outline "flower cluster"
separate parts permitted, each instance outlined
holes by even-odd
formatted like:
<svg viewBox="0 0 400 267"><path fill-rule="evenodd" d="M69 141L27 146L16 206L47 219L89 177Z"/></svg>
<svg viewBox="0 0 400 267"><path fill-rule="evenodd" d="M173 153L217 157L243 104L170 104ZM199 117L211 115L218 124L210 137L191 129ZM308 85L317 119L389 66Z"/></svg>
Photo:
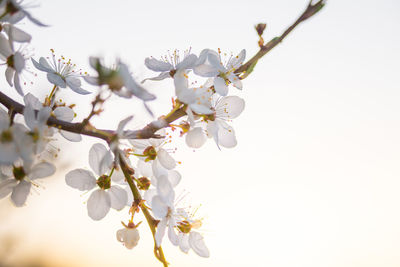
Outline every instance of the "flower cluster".
<svg viewBox="0 0 400 267"><path fill-rule="evenodd" d="M209 257L210 253L199 229L203 223L190 209L181 205L182 197L177 197L182 176L178 170L179 162L174 157L175 148L170 148L173 138L183 138L190 149L200 149L208 139L213 139L218 149L235 147L237 143L236 134L230 123L244 111L245 102L231 87L242 90L242 81L253 69L259 58L258 54L243 65L247 53L243 49L236 55L227 55L220 50L204 49L197 55L189 49L181 55L178 49L159 59L147 57L144 63L147 68L160 74L144 79L138 84L128 65L119 59L111 66L104 63L102 58L90 57L88 62L95 72L92 76L79 68L63 56L57 58L52 48L50 57L32 58L24 51L31 39L31 35L16 27L17 23L26 18L38 26L46 26L30 14L21 0L0 0L0 59L5 67L5 79L23 98L23 104L18 103L0 91L0 102L7 110L0 106L0 199L10 195L11 202L18 207L24 206L33 186L39 187L37 180L51 176L56 172L56 166L50 162L57 154L53 152L58 133L68 141L79 142L83 135L98 138L105 142L93 144L88 153L88 168L78 168L68 171L65 176L65 184L80 191L90 192L86 202L88 216L95 221L101 220L113 209L119 211L128 210L129 222L116 232L116 239L130 250L139 244L140 236L136 213L142 212L152 232L155 244L154 254L164 265L168 265L161 248L166 235L171 243L185 253L192 251L202 257ZM132 129L129 124L133 119L133 114L121 120L116 130L101 130L92 125L91 117L101 115L104 102L114 95L121 97L129 104L133 96L142 101L147 111L153 115L147 103L156 99L155 95L144 87L145 82L156 82L169 79L173 81L174 93L171 112L138 129ZM73 122L75 117L74 104L68 105L56 97L59 88L68 88L74 93L85 95L98 92L92 101L92 110L81 122ZM21 78L31 62L38 71L46 74L49 84L49 93L42 101L31 93L23 93ZM301 18L311 17L324 5L322 0L315 4L310 4ZM263 49L262 34L265 24L256 28L260 38L259 45ZM180 129L180 135L175 135L176 129ZM275 39L280 42L284 37ZM14 46L23 44L18 49Z"/></svg>

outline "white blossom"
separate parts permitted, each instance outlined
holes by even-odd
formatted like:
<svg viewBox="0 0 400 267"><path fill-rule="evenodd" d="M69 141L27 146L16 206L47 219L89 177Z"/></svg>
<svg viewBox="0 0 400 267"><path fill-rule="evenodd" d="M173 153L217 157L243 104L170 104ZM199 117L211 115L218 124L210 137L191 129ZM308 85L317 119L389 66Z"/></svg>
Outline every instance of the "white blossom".
<svg viewBox="0 0 400 267"><path fill-rule="evenodd" d="M214 77L213 82L214 88L217 93L222 96L226 96L228 93L228 83L230 83L235 87L242 90L242 83L239 78L234 72L234 71L240 67L245 59L246 53L244 49L236 56L231 56L228 61L224 64L221 58L221 52L219 51L218 53L213 50L209 49L202 50L202 52L197 63L197 65L194 69L194 73L200 76L207 77Z"/></svg>
<svg viewBox="0 0 400 267"><path fill-rule="evenodd" d="M131 249L135 247L138 243L139 239L140 239L139 232L136 227L124 227L123 229L119 229L116 234L117 239L118 241L123 243L126 248Z"/></svg>
<svg viewBox="0 0 400 267"><path fill-rule="evenodd" d="M7 196L11 193L11 200L18 208L24 205L29 194L31 187L32 182L36 179L43 178L50 176L54 174L56 169L54 165L50 163L46 162L41 162L36 164L32 166L25 163L21 166L2 166L2 171L8 178L0 182L0 198L3 198Z"/></svg>
<svg viewBox="0 0 400 267"><path fill-rule="evenodd" d="M209 85L209 80L203 85L199 87L189 88L188 83L188 76L186 70L179 70L174 77L175 93L178 99L182 102L189 105L190 112L193 111L199 114L211 114L214 112L211 108L211 96L214 94Z"/></svg>
<svg viewBox="0 0 400 267"><path fill-rule="evenodd" d="M39 26L47 26L32 16L26 9L27 8L23 6L23 0L4 0L0 2L0 14L5 14L5 16L0 20L5 21L7 21L12 24L14 24L18 22L24 18L27 17L30 21Z"/></svg>
<svg viewBox="0 0 400 267"><path fill-rule="evenodd" d="M152 57L145 59L145 64L147 68L156 72L162 72L158 76L146 79L142 81L142 83L148 80L152 80L157 81L165 79L170 77L174 77L175 73L181 70L185 71L194 68L196 64L198 59L196 55L190 53L190 50L184 51L184 55L182 61L178 50L174 50L172 55L165 56L161 58L161 60L156 59Z"/></svg>
<svg viewBox="0 0 400 267"><path fill-rule="evenodd" d="M51 112L51 108L46 106L46 107L41 106L40 110L37 110L28 103L25 107L23 113L26 124L30 130L31 139L33 147L33 153L37 154L42 152L46 146L48 142L48 138L53 134L52 130L47 126L47 121L50 116Z"/></svg>
<svg viewBox="0 0 400 267"><path fill-rule="evenodd" d="M67 62L63 56L57 60L54 53L54 50L51 50L52 54L51 58L46 59L43 57L40 58L38 62L32 58L32 62L35 67L39 70L47 73L47 78L49 82L60 88L64 88L68 87L75 92L84 95L91 93L81 88L81 82L80 78L83 74L80 69L79 71L75 64L71 63L70 58Z"/></svg>
<svg viewBox="0 0 400 267"><path fill-rule="evenodd" d="M12 24L11 24L6 23L2 25L2 27L4 31L7 35L8 36L10 41L13 42L18 42L22 43L26 42L30 42L32 37L31 36L31 35L18 28Z"/></svg>
<svg viewBox="0 0 400 267"><path fill-rule="evenodd" d="M89 61L92 68L93 68L97 71L98 75L97 77L87 76L85 78L86 82L90 84L99 86L104 85L108 85L109 89L114 93L120 97L129 98L133 95L140 99L144 101L150 101L155 99L156 97L152 94L148 92L134 80L131 74L127 65L119 61L117 63L115 68L111 68L105 67L100 58L94 57L90 57Z"/></svg>
<svg viewBox="0 0 400 267"><path fill-rule="evenodd" d="M186 136L186 142L189 147L198 148L202 146L205 142L204 138L206 134L215 141L218 147L221 146L228 148L236 146L237 142L234 129L226 122L239 116L245 107L245 103L243 99L237 96L226 96L214 101L213 108L214 112L213 114L202 119L202 125L205 126L206 130L201 127L195 127L188 132Z"/></svg>
<svg viewBox="0 0 400 267"><path fill-rule="evenodd" d="M154 176L159 176L170 170L174 169L176 166L176 162L174 158L169 154L167 150L162 147L167 143L165 138L155 139L157 138L151 138L149 139L140 140L138 139L129 139L129 142L133 145L134 155L138 156L140 159L146 162L150 162L152 167L152 171ZM165 129L162 129L158 131L155 133L161 135L166 135Z"/></svg>
<svg viewBox="0 0 400 267"><path fill-rule="evenodd" d="M92 172L84 169L75 169L66 174L65 179L67 185L82 191L88 191L94 189L98 185L99 189L94 190L91 194L87 202L88 216L94 220L100 220L105 217L111 208L118 210L124 208L127 202L127 193L124 189L117 185L111 185L110 173L114 171L111 168L113 160L110 151L108 151L104 145L98 143L93 145L89 152L89 164L91 168L98 177L97 180Z"/></svg>
<svg viewBox="0 0 400 267"><path fill-rule="evenodd" d="M25 67L25 62L26 60L23 55L20 51L14 51L12 44L4 35L0 34L0 58L6 62L7 67L5 73L6 79L9 85L14 87L19 94L23 96L23 90L20 81L20 76Z"/></svg>

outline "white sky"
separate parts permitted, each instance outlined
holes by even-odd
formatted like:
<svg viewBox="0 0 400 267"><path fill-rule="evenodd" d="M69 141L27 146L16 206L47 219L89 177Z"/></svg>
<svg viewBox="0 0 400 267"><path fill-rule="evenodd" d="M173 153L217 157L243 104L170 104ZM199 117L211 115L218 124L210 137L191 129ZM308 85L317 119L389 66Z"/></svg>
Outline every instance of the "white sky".
<svg viewBox="0 0 400 267"><path fill-rule="evenodd" d="M183 162L179 169L184 177L179 190L186 190L195 206L201 204L200 213L205 215L203 234L211 252L211 259L201 259L193 253L186 255L165 241L166 258L175 266L342 266L400 266L400 193L400 111L399 70L400 22L398 1L358 1L330 0L320 14L301 25L281 44L259 62L254 72L244 82L244 91L230 90L246 100L246 108L240 117L233 123L239 144L236 148L219 151L211 140L201 149L194 152L179 141L175 158ZM42 6L31 10L32 14L52 27L39 28L27 22L19 26L33 34L34 57L48 56L50 47L89 71L87 59L89 55L103 55L110 59L117 56L129 64L139 80L154 74L143 66L144 59L149 56L158 57L175 48L183 50L189 47L198 54L204 47L237 53L245 47L249 58L257 51L257 37L252 26L265 21L268 25L264 36L267 41L280 33L295 20L307 5L307 1L292 0L270 1L122 1L68 1L36 1ZM86 138L84 143L61 146L58 176L41 182L46 188L30 196L26 207L19 209L12 207L8 200L0 200L0 241L17 232L21 237L16 249L9 257L10 262L26 256L73 260L85 266L161 266L152 255L152 240L145 224L141 226L141 241L134 250L128 251L115 240L115 231L120 228L120 220L128 220L127 211L113 212L100 222L94 222L87 216L84 202L88 197L64 185L64 173L74 168L87 166L87 151L96 140ZM114 129L121 118L136 113L132 127L148 122L151 118L138 112L143 109L139 101L126 102L114 99L102 119L93 120L96 126ZM171 80L162 83L148 82L147 88L158 95L158 100L151 105L157 116L168 112L173 86ZM87 113L92 96L78 96L66 92L62 98L77 104L83 115ZM51 88L44 81L27 76L35 82L33 93L45 95Z"/></svg>

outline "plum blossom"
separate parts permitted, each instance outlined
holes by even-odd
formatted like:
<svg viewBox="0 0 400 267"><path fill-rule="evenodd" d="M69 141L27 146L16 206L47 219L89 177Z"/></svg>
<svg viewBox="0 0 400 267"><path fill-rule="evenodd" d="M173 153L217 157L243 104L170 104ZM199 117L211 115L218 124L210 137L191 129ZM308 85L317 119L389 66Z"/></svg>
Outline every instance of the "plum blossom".
<svg viewBox="0 0 400 267"><path fill-rule="evenodd" d="M190 50L185 50L182 62L178 50L174 50L172 55L165 56L161 58L161 60L156 59L152 57L145 59L145 64L147 68L156 72L161 72L158 76L146 79L142 81L142 83L148 80L152 80L156 81L163 80L170 77L174 77L175 73L181 70L183 71L193 69L196 65L198 59L196 55L190 53Z"/></svg>
<svg viewBox="0 0 400 267"><path fill-rule="evenodd" d="M82 95L90 94L90 92L85 90L81 88L81 80L79 79L83 74L81 70L77 70L76 64L72 64L71 60L66 61L66 59L62 56L57 60L53 49L51 49L52 55L51 59L47 58L41 57L38 62L32 58L32 62L35 67L39 70L47 73L47 78L49 82L60 88L64 88L68 87L75 92Z"/></svg>
<svg viewBox="0 0 400 267"><path fill-rule="evenodd" d="M175 93L179 100L184 103L188 105L190 112L193 111L199 114L211 114L214 112L211 108L211 96L214 94L209 85L209 80L203 86L193 88L189 88L188 83L188 78L186 70L180 70L176 72L174 77Z"/></svg>
<svg viewBox="0 0 400 267"><path fill-rule="evenodd" d="M94 220L100 220L105 217L111 208L118 210L124 208L127 202L127 193L124 189L117 185L111 185L111 178L115 170L111 167L113 162L112 155L103 144L98 143L93 145L89 152L89 164L91 168L97 176L97 180L92 172L84 169L76 169L71 171L66 174L65 178L66 184L81 191L88 191L94 189L97 185L99 189L94 190L91 194L87 202L88 216Z"/></svg>
<svg viewBox="0 0 400 267"><path fill-rule="evenodd" d="M170 182L166 176L160 176L158 179L157 194L152 198L151 205L154 216L158 219L161 219L157 226L155 237L156 245L159 247L165 234L166 229L168 226L168 236L170 240L173 245L178 245L178 236L175 231L173 227L177 226L176 217L177 215L174 207L175 193Z"/></svg>
<svg viewBox="0 0 400 267"><path fill-rule="evenodd" d="M245 103L243 99L237 96L227 96L219 99L220 100L215 101L213 109L215 110L214 114L202 118L205 123L206 121L206 132L200 127L196 127L189 131L186 136L186 142L189 147L197 148L201 147L204 143L204 137L206 133L210 138L212 137L216 143L218 147L221 146L228 148L236 146L237 142L234 130L226 121L233 119L239 116L245 107Z"/></svg>
<svg viewBox="0 0 400 267"><path fill-rule="evenodd" d="M6 23L1 26L2 28L9 38L10 42L20 42L18 43L30 42L32 38L31 35L18 28L12 24L11 24Z"/></svg>
<svg viewBox="0 0 400 267"><path fill-rule="evenodd" d="M119 61L117 63L115 68L111 68L105 67L100 58L94 57L90 57L89 61L92 68L94 68L98 74L98 77L86 76L83 78L90 84L98 86L104 85L108 85L109 89L114 93L120 97L129 98L133 95L140 99L144 101L150 101L155 99L156 97L152 94L148 92L133 79L127 65Z"/></svg>
<svg viewBox="0 0 400 267"><path fill-rule="evenodd" d="M17 144L14 137L12 129L10 126L10 122L8 114L4 111L5 110L0 109L0 164L11 164L16 160L18 159L18 153Z"/></svg>
<svg viewBox="0 0 400 267"><path fill-rule="evenodd" d="M30 191L32 182L37 179L46 177L50 176L54 174L56 169L54 165L50 163L46 162L41 162L34 165L28 164L25 162L22 166L14 165L2 166L2 173L8 178L0 182L0 198L3 198L7 196L11 193L11 201L16 205L14 206L20 207L24 205L26 201Z"/></svg>
<svg viewBox="0 0 400 267"><path fill-rule="evenodd" d="M74 112L70 107L64 106L56 106L53 111L53 115L59 120L65 121L68 122L72 122L73 118L75 117L75 113ZM24 102L26 106L30 106L34 110L40 111L43 107L43 104L41 103L37 97L30 93L29 93L24 96ZM59 130L60 134L66 139L73 142L78 142L82 140L82 138L80 134L78 134L60 129ZM50 128L48 132L47 130L46 132L51 135L52 134L50 130Z"/></svg>
<svg viewBox="0 0 400 267"><path fill-rule="evenodd" d="M25 62L26 60L23 55L20 51L14 51L12 44L4 35L0 34L0 58L6 61L7 68L5 72L7 82L11 86L13 86L20 95L23 95L23 90L20 81L20 76L25 67Z"/></svg>
<svg viewBox="0 0 400 267"><path fill-rule="evenodd" d="M166 176L160 176L158 182L157 191L157 195L153 196L151 203L148 203L152 208L153 213L156 218L161 220L160 221L157 226L155 235L156 245L161 246L162 241L168 226L168 237L171 243L176 246L179 246L182 251L187 253L191 247L200 257L209 257L209 251L204 242L203 237L200 233L191 230L194 228L201 226L201 222L197 220L192 220L188 214L181 208L176 208L174 203L175 199L175 194L171 184ZM177 235L175 228L179 229Z"/></svg>
<svg viewBox="0 0 400 267"><path fill-rule="evenodd" d="M215 90L219 95L224 96L228 95L228 84L231 83L235 87L242 90L242 83L239 78L234 72L234 71L240 67L245 59L246 53L244 49L236 56L231 56L226 64L223 63L221 57L221 52L219 49L218 53L210 49L206 49L201 52L197 65L194 69L194 73L200 76L205 77L214 77L213 81L213 85Z"/></svg>
<svg viewBox="0 0 400 267"><path fill-rule="evenodd" d="M142 160L146 162L151 162L152 170L154 176L158 176L162 174L167 170L173 170L176 166L176 162L172 156L162 147L168 142L163 138L159 139L152 138L143 140L131 139L127 140L132 144L133 148L134 155L138 156ZM165 129L162 129L158 131L157 130L156 134L165 135Z"/></svg>
<svg viewBox="0 0 400 267"><path fill-rule="evenodd" d="M0 12L1 20L3 21L7 21L13 24L14 24L20 21L24 18L26 17L33 23L39 26L47 26L35 18L27 11L26 12L26 7L23 6L23 0L18 1L16 0L4 0L0 2Z"/></svg>
<svg viewBox="0 0 400 267"><path fill-rule="evenodd" d="M204 242L204 237L199 233L195 231L190 231L189 233L185 233L181 232L178 235L178 245L182 252L183 252L187 254L191 247L193 251L198 255L205 258L209 257L209 251L207 247Z"/></svg>
<svg viewBox="0 0 400 267"><path fill-rule="evenodd" d="M48 137L53 134L52 129L49 129L46 123L51 113L51 108L46 106L47 107L42 107L37 111L29 102L25 107L23 113L26 125L28 126L30 130L29 134L31 137L33 148L33 153L37 154L43 151L48 141Z"/></svg>
<svg viewBox="0 0 400 267"><path fill-rule="evenodd" d="M122 243L123 243L126 248L131 249L135 247L137 245L140 238L138 229L137 228L140 223L136 225L134 225L132 221L127 225L123 224L124 228L123 229L119 229L116 234L117 240Z"/></svg>

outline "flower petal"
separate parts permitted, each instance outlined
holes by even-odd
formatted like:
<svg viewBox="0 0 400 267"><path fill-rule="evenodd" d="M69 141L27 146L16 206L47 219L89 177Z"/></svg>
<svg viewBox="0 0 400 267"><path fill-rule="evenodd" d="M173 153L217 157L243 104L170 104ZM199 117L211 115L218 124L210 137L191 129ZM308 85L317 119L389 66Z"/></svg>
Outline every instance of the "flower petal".
<svg viewBox="0 0 400 267"><path fill-rule="evenodd" d="M178 185L181 180L181 174L179 172L175 170L170 170L172 171L168 171L168 179L171 184L172 187L174 187Z"/></svg>
<svg viewBox="0 0 400 267"><path fill-rule="evenodd" d="M42 104L37 97L30 93L28 93L23 97L25 105L30 105L33 109L38 110L42 108L43 106Z"/></svg>
<svg viewBox="0 0 400 267"><path fill-rule="evenodd" d="M162 240L165 234L166 226L167 226L167 222L166 218L163 218L157 225L157 227L156 232L154 237L156 242L156 246L159 247L161 246Z"/></svg>
<svg viewBox="0 0 400 267"><path fill-rule="evenodd" d="M158 72L164 72L169 71L173 69L173 67L170 63L155 59L156 58L146 58L145 61L145 66L151 70Z"/></svg>
<svg viewBox="0 0 400 267"><path fill-rule="evenodd" d="M88 91L81 88L81 82L79 78L75 77L67 77L65 78L66 84L72 90L77 93L83 95L89 94L92 93Z"/></svg>
<svg viewBox="0 0 400 267"><path fill-rule="evenodd" d="M164 199L165 204L169 205L167 206L172 206L175 197L175 193L169 180L166 176L165 177L164 175L157 178L157 189L158 197L159 195L163 201Z"/></svg>
<svg viewBox="0 0 400 267"><path fill-rule="evenodd" d="M66 184L72 187L81 191L84 191L92 189L96 186L96 179L92 172L82 169L76 169L67 173L65 177Z"/></svg>
<svg viewBox="0 0 400 267"><path fill-rule="evenodd" d="M13 68L9 67L7 67L5 73L6 79L9 85L12 86L13 86L13 79L15 71Z"/></svg>
<svg viewBox="0 0 400 267"><path fill-rule="evenodd" d="M94 220L100 220L106 216L111 206L111 202L109 194L103 190L99 189L92 193L87 202L87 208L89 217L93 219Z"/></svg>
<svg viewBox="0 0 400 267"><path fill-rule="evenodd" d="M149 78L144 79L141 83L143 83L147 81L148 80L155 81L159 81L163 80L167 78L171 78L170 72L163 72L161 73L157 76Z"/></svg>
<svg viewBox="0 0 400 267"><path fill-rule="evenodd" d="M11 24L4 24L3 27L5 31L11 40L15 42L30 42L32 37L27 33L16 27Z"/></svg>
<svg viewBox="0 0 400 267"><path fill-rule="evenodd" d="M73 119L75 115L74 111L71 108L64 106L60 107L57 107L54 111L53 110L54 114L58 120L62 120L67 122L71 122Z"/></svg>
<svg viewBox="0 0 400 267"><path fill-rule="evenodd" d="M227 65L227 68L230 70L235 70L239 68L241 66L245 59L246 55L246 51L244 48L236 57L232 57L229 61Z"/></svg>
<svg viewBox="0 0 400 267"><path fill-rule="evenodd" d="M172 217L169 221L168 230L168 237L171 243L175 246L177 246L179 243L178 236L175 231L174 229L175 223L173 218Z"/></svg>
<svg viewBox="0 0 400 267"><path fill-rule="evenodd" d="M9 57L9 56L13 54L13 52L11 48L10 42L4 35L0 35L0 53L5 59Z"/></svg>
<svg viewBox="0 0 400 267"><path fill-rule="evenodd" d="M235 147L237 145L237 141L235 136L235 132L233 128L223 121L219 120L218 123L220 126L219 125L218 136L218 144L224 147L229 148Z"/></svg>
<svg viewBox="0 0 400 267"><path fill-rule="evenodd" d="M42 162L33 166L28 175L28 177L32 180L46 177L50 176L54 174L56 170L56 167L51 163L46 162Z"/></svg>
<svg viewBox="0 0 400 267"><path fill-rule="evenodd" d="M112 156L111 154L103 144L97 143L93 145L89 151L89 164L93 171L99 176L104 174L109 171L110 168L112 163Z"/></svg>
<svg viewBox="0 0 400 267"><path fill-rule="evenodd" d="M165 217L167 215L168 211L168 207L166 203L162 200L160 196L157 195L153 197L151 201L151 206L153 213L156 218L161 219Z"/></svg>
<svg viewBox="0 0 400 267"><path fill-rule="evenodd" d="M188 253L189 249L190 249L189 240L189 234L179 233L178 237L179 247L183 253Z"/></svg>
<svg viewBox="0 0 400 267"><path fill-rule="evenodd" d="M0 199L5 197L9 195L12 191L13 189L17 184L18 183L16 179L10 178L12 179L7 179L1 182L0 183Z"/></svg>
<svg viewBox="0 0 400 267"><path fill-rule="evenodd" d="M47 78L49 82L61 88L66 88L66 83L64 79L57 73L52 72L48 72L47 74Z"/></svg>
<svg viewBox="0 0 400 267"><path fill-rule="evenodd" d="M189 131L186 135L185 141L188 146L194 148L199 148L205 143L207 139L201 127L195 127L194 129Z"/></svg>
<svg viewBox="0 0 400 267"><path fill-rule="evenodd" d="M192 69L195 65L198 59L196 55L192 54L190 54L186 56L183 61L177 64L176 67L177 70L184 69Z"/></svg>
<svg viewBox="0 0 400 267"><path fill-rule="evenodd" d="M175 161L165 149L161 148L160 148L157 153L157 158L158 158L160 162L163 167L169 170L173 169L176 167L176 163Z"/></svg>
<svg viewBox="0 0 400 267"><path fill-rule="evenodd" d="M23 90L20 83L18 72L15 72L14 77L14 87L18 93L22 96L24 95Z"/></svg>
<svg viewBox="0 0 400 267"><path fill-rule="evenodd" d="M107 193L109 194L111 202L111 206L113 209L120 210L124 208L127 202L128 196L127 197L127 193L125 190L118 186L111 186L110 189L108 189Z"/></svg>
<svg viewBox="0 0 400 267"><path fill-rule="evenodd" d="M28 182L24 180L23 180L16 186L15 186L12 192L11 197L12 202L18 207L22 207L25 203L29 194L31 186L31 183Z"/></svg>
<svg viewBox="0 0 400 267"><path fill-rule="evenodd" d="M237 117L241 114L244 109L245 105L245 101L241 98L237 96L226 96L221 99L218 103L216 107L216 114L218 118L231 119L233 119Z"/></svg>
<svg viewBox="0 0 400 267"><path fill-rule="evenodd" d="M214 80L214 86L215 90L218 94L222 96L226 96L228 93L228 87L225 80L223 78L219 77L215 77Z"/></svg>
<svg viewBox="0 0 400 267"><path fill-rule="evenodd" d="M210 255L209 251L204 242L204 239L202 235L197 232L193 232L192 230L189 235L189 242L190 246L196 254L200 255L199 256L208 258Z"/></svg>
<svg viewBox="0 0 400 267"><path fill-rule="evenodd" d="M79 134L74 133L62 130L60 130L60 134L66 139L69 141L74 142L80 142L82 140L82 136Z"/></svg>
<svg viewBox="0 0 400 267"><path fill-rule="evenodd" d="M39 64L35 64L36 60L35 62L32 58L32 61L37 69L38 69L45 72L54 73L55 71L56 70L52 68L48 62L44 57L40 57L39 60Z"/></svg>

